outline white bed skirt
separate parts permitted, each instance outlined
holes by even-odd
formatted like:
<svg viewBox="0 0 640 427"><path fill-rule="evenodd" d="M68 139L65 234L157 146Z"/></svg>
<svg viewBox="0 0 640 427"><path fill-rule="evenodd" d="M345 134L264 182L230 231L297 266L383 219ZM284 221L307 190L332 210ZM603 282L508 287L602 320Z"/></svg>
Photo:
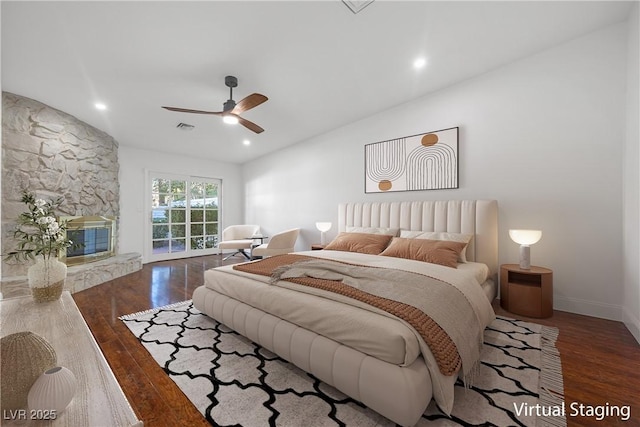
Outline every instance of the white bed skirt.
<svg viewBox="0 0 640 427"><path fill-rule="evenodd" d="M203 286L194 290L193 303L197 309L302 369L402 426L412 426L417 423L432 398L431 378L424 361L420 355L412 365L402 367L382 361L243 303Z"/></svg>

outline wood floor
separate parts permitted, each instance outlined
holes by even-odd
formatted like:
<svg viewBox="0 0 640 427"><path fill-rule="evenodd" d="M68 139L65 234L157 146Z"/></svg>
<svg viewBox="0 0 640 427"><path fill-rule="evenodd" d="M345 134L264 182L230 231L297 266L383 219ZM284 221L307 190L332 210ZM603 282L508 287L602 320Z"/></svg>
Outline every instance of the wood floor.
<svg viewBox="0 0 640 427"><path fill-rule="evenodd" d="M195 408L157 364L117 317L189 299L194 289L203 284L203 271L223 264L219 255L194 258L148 264L140 271L75 294L73 296L133 408L145 426L207 426L208 424ZM630 406L631 418L627 422L610 417L598 422L595 415L588 417L567 417L568 426L640 426L640 347L622 323L555 311L553 317L548 319L527 319L505 312L494 302L495 313L557 327L560 332L557 344L562 361L567 413L571 412L571 403L586 407ZM241 262L242 258L230 258L226 263Z"/></svg>

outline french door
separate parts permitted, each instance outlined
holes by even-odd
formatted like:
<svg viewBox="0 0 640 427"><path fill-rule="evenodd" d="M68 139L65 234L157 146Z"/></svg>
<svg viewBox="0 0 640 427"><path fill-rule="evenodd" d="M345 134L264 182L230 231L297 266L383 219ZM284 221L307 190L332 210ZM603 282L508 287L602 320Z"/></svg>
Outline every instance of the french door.
<svg viewBox="0 0 640 427"><path fill-rule="evenodd" d="M150 223L147 242L147 260L155 261L218 253L217 245L220 238L219 222L221 203L221 181L217 179L174 175L151 172L149 176L150 190Z"/></svg>

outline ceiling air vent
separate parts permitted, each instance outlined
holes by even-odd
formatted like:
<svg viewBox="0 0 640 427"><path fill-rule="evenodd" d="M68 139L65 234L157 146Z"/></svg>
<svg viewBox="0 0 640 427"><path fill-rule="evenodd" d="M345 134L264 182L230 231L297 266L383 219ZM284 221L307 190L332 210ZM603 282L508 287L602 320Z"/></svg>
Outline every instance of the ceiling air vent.
<svg viewBox="0 0 640 427"><path fill-rule="evenodd" d="M180 122L176 127L184 131L188 131L193 130L195 126L193 125L188 124Z"/></svg>
<svg viewBox="0 0 640 427"><path fill-rule="evenodd" d="M373 2L375 0L343 0L343 3L355 14L359 13L361 11L367 6Z"/></svg>

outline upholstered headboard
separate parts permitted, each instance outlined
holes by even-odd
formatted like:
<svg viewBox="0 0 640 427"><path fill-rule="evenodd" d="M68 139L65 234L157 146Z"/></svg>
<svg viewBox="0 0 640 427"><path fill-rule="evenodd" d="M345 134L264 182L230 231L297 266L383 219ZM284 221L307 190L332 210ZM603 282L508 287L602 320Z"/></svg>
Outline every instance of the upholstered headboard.
<svg viewBox="0 0 640 427"><path fill-rule="evenodd" d="M380 202L354 203L343 203L339 204L338 231L346 231L346 227L390 227L411 230L462 233L475 235L467 249L467 260L485 263L489 268L492 276L496 276L498 269L498 219L497 200L451 200L447 201Z"/></svg>

